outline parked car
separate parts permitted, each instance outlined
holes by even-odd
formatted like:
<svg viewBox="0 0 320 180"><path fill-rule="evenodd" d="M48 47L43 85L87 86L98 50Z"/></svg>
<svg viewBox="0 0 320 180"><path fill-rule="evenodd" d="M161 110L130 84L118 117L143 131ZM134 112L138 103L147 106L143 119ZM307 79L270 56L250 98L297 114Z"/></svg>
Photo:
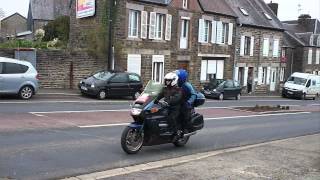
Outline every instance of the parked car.
<svg viewBox="0 0 320 180"><path fill-rule="evenodd" d="M222 82L215 87L209 88L208 87L206 88L204 87L202 91L206 98L217 98L220 100L233 97L238 100L240 99L241 95L241 88L238 82L231 80L226 80Z"/></svg>
<svg viewBox="0 0 320 180"><path fill-rule="evenodd" d="M311 98L315 100L318 95L319 97L320 93L320 76L306 73L293 73L288 79L284 85L282 89L282 97L295 97L303 99Z"/></svg>
<svg viewBox="0 0 320 180"><path fill-rule="evenodd" d="M36 70L31 63L25 61L13 59L8 58L0 57L0 94L16 94L20 96L21 98L26 100L31 98L38 90L39 87L38 82L38 74Z"/></svg>
<svg viewBox="0 0 320 180"><path fill-rule="evenodd" d="M82 94L91 95L95 96L99 99L104 99L108 96L114 96L121 97L130 96L134 99L140 96L142 91L143 85L141 78L138 74L126 72L119 72L102 70L92 75L91 76L80 81L79 88Z"/></svg>

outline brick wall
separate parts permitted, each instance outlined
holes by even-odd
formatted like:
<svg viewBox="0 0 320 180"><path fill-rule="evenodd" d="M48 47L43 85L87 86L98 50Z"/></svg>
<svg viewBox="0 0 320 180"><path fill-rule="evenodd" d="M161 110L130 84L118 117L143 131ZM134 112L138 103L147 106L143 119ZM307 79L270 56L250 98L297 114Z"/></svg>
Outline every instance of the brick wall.
<svg viewBox="0 0 320 180"><path fill-rule="evenodd" d="M80 51L70 52L63 50L37 50L37 70L39 75L40 83L40 88L77 88L77 85L80 80L98 70L104 69L106 64L105 59L96 59L95 57L89 56L86 52ZM14 54L14 50L8 50L0 49L0 56L13 58Z"/></svg>

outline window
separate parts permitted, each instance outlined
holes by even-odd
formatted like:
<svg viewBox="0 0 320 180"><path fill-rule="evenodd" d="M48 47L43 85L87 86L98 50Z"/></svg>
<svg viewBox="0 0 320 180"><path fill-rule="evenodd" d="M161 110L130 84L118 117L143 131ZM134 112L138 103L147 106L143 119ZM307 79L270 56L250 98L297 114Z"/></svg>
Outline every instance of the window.
<svg viewBox="0 0 320 180"><path fill-rule="evenodd" d="M201 76L200 80L203 81L208 81L212 79L223 79L224 69L224 60L202 60L201 65Z"/></svg>
<svg viewBox="0 0 320 180"><path fill-rule="evenodd" d="M133 74L129 74L129 81L132 82L140 82L140 77L136 75Z"/></svg>
<svg viewBox="0 0 320 180"><path fill-rule="evenodd" d="M317 50L316 55L316 64L319 64L320 62L320 50Z"/></svg>
<svg viewBox="0 0 320 180"><path fill-rule="evenodd" d="M188 48L188 44L189 28L189 20L183 19L182 18L181 30L180 43L180 47L181 49L185 49Z"/></svg>
<svg viewBox="0 0 320 180"><path fill-rule="evenodd" d="M152 60L152 80L153 80L158 83L162 83L163 82L164 72L164 56L162 55L153 55Z"/></svg>
<svg viewBox="0 0 320 180"><path fill-rule="evenodd" d="M312 57L313 59L312 55L313 51L312 53L312 49L309 49L308 56L308 64L312 64Z"/></svg>
<svg viewBox="0 0 320 180"><path fill-rule="evenodd" d="M265 13L263 13L265 17L269 20L272 20L272 18L269 14Z"/></svg>
<svg viewBox="0 0 320 180"><path fill-rule="evenodd" d="M275 39L273 45L273 57L279 57L279 39Z"/></svg>
<svg viewBox="0 0 320 180"><path fill-rule="evenodd" d="M269 38L264 38L263 43L263 56L268 57L269 55Z"/></svg>
<svg viewBox="0 0 320 180"><path fill-rule="evenodd" d="M312 80L312 86L316 86L316 80Z"/></svg>
<svg viewBox="0 0 320 180"><path fill-rule="evenodd" d="M4 63L3 72L3 74L22 74L26 72L29 68L29 67L22 65L14 63Z"/></svg>
<svg viewBox="0 0 320 180"><path fill-rule="evenodd" d="M92 76L95 78L99 80L101 80L105 81L111 78L114 74L107 71L101 71L96 73Z"/></svg>
<svg viewBox="0 0 320 180"><path fill-rule="evenodd" d="M131 72L141 75L141 55L139 54L128 54L127 65L127 71L130 72Z"/></svg>
<svg viewBox="0 0 320 180"><path fill-rule="evenodd" d="M241 7L239 8L243 15L248 16L249 15L247 11L246 9L245 11L245 9Z"/></svg>
<svg viewBox="0 0 320 180"><path fill-rule="evenodd" d="M162 14L157 14L156 17L156 34L155 39L163 39L163 29L164 19L164 15Z"/></svg>
<svg viewBox="0 0 320 180"><path fill-rule="evenodd" d="M183 0L183 8L186 9L187 9L188 5L188 0Z"/></svg>
<svg viewBox="0 0 320 180"><path fill-rule="evenodd" d="M129 11L129 23L128 36L131 37L137 38L138 36L138 24L139 13L138 11L130 10Z"/></svg>
<svg viewBox="0 0 320 180"><path fill-rule="evenodd" d="M226 81L224 85L225 88L233 88L234 86L233 81Z"/></svg>
<svg viewBox="0 0 320 180"><path fill-rule="evenodd" d="M227 35L228 29L229 24L227 23L223 23L222 26L223 26L222 29L222 42L220 43L225 44L227 41L227 37L228 33Z"/></svg>
<svg viewBox="0 0 320 180"><path fill-rule="evenodd" d="M112 83L124 83L128 82L128 78L127 74L123 73L119 73L121 74L117 74L109 81Z"/></svg>
<svg viewBox="0 0 320 180"><path fill-rule="evenodd" d="M204 42L208 42L209 38L209 26L210 22L206 20L204 26Z"/></svg>
<svg viewBox="0 0 320 180"><path fill-rule="evenodd" d="M245 36L244 49L244 55L250 55L251 40L251 37Z"/></svg>
<svg viewBox="0 0 320 180"><path fill-rule="evenodd" d="M281 67L280 72L280 81L283 82L284 80L285 71L285 67Z"/></svg>
<svg viewBox="0 0 320 180"><path fill-rule="evenodd" d="M267 67L263 67L262 74L262 84L266 84L267 82Z"/></svg>
<svg viewBox="0 0 320 180"><path fill-rule="evenodd" d="M286 56L286 49L284 48L282 48L281 55L282 58L285 58Z"/></svg>

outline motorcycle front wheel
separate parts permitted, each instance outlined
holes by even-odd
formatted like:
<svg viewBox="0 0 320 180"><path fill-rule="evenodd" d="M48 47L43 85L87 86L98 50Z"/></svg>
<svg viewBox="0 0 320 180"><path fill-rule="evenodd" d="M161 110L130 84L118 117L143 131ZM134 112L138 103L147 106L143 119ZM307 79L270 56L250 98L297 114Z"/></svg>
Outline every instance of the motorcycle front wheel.
<svg viewBox="0 0 320 180"><path fill-rule="evenodd" d="M123 131L121 139L121 145L123 150L128 154L134 154L138 153L141 149L143 144L143 134L137 129L130 127L126 127Z"/></svg>

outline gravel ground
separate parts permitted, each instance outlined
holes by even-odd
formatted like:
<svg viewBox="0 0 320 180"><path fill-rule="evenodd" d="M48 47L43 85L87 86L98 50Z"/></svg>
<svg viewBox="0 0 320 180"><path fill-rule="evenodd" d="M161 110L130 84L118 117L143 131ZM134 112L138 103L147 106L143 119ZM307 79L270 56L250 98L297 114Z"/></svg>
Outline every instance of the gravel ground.
<svg viewBox="0 0 320 180"><path fill-rule="evenodd" d="M201 179L211 180L215 179L220 180L259 180L268 179L285 180L289 179L296 180L320 180L320 134L290 139L244 150L230 153L226 153L214 156L204 159L175 166L151 170L143 171L126 175L107 178L107 180L169 180L190 180Z"/></svg>

